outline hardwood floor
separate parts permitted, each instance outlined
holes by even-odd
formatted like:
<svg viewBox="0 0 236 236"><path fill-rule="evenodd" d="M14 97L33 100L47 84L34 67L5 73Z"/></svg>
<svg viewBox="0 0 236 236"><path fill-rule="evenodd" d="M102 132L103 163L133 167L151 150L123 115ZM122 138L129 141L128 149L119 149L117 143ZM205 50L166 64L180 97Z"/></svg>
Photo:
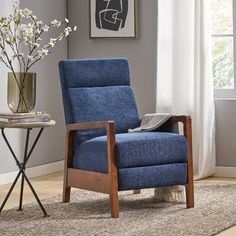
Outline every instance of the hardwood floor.
<svg viewBox="0 0 236 236"><path fill-rule="evenodd" d="M43 199L58 195L58 194L62 194L62 185L63 175L62 171L57 173L51 174L34 178L31 179L31 182L34 188L40 199ZM20 182L18 182L16 187L13 191L4 209L8 209L13 208L18 206L19 198L20 186ZM23 204L31 203L36 201L27 184L25 184L25 188L23 200ZM9 184L5 185L1 185L0 188L0 196L1 202L3 198L4 199L11 185L12 184Z"/></svg>
<svg viewBox="0 0 236 236"><path fill-rule="evenodd" d="M57 173L51 174L44 176L33 178L31 180L33 186L34 186L37 193L40 199L48 198L60 194L62 194L62 188L63 172L59 172ZM19 206L18 205L19 199L20 183L17 183L17 187L15 188L4 209L8 209ZM224 178L219 178L214 177L199 181L205 183L221 183L236 184L236 179ZM24 204L35 202L34 196L32 194L26 183L23 201ZM236 226L235 226L217 235L220 236L235 236L236 234ZM1 202L5 196L10 187L10 183L6 185L1 185L0 188L0 196ZM72 191L74 191L73 188Z"/></svg>

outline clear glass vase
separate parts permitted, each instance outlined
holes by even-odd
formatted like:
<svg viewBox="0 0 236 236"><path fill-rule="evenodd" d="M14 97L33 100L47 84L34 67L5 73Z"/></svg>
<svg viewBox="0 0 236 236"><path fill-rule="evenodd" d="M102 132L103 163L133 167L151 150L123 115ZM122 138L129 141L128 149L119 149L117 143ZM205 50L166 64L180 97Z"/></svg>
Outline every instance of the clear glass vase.
<svg viewBox="0 0 236 236"><path fill-rule="evenodd" d="M8 92L7 96L8 106L12 112L17 113L26 113L32 111L34 108L36 100L36 73L17 73L9 72L8 75Z"/></svg>

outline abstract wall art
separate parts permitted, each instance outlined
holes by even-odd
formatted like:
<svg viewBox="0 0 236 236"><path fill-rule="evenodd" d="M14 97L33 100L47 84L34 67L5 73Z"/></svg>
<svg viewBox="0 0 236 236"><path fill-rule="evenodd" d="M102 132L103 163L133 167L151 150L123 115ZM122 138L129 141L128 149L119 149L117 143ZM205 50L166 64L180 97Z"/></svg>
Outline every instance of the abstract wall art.
<svg viewBox="0 0 236 236"><path fill-rule="evenodd" d="M125 38L137 38L137 0L90 0L90 38L120 38L118 37Z"/></svg>

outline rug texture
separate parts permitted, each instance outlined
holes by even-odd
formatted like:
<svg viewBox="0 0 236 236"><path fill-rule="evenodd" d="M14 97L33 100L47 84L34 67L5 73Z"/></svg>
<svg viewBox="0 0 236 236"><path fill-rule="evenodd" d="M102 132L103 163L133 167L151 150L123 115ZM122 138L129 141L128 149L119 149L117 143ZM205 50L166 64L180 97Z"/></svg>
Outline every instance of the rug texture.
<svg viewBox="0 0 236 236"><path fill-rule="evenodd" d="M198 182L195 186L195 208L191 209L186 209L184 204L168 203L158 202L154 197L154 189L142 190L142 194L134 195L129 191L120 193L120 219L114 219L110 218L108 195L79 190L72 193L72 198L70 203L61 203L61 197L60 196L44 200L45 208L51 216L46 218L42 217L42 213L37 204L26 205L23 212L19 212L14 209L3 211L0 215L0 235L32 235L36 236L45 235L83 235L87 236L92 235L120 235L124 236L129 235L143 235L147 236L152 235L175 236L184 235L189 236L193 235L195 236L214 235L236 224L236 185L231 184L227 185L223 184L200 184Z"/></svg>

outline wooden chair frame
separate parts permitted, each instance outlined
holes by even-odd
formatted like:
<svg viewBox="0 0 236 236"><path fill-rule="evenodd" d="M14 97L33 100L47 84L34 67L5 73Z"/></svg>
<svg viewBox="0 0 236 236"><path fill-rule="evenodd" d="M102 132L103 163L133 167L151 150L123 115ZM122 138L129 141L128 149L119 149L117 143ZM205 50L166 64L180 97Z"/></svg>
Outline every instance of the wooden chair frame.
<svg viewBox="0 0 236 236"><path fill-rule="evenodd" d="M119 211L118 188L118 174L116 162L115 149L115 121L102 121L100 122L81 123L71 124L67 124L66 147L65 160L64 173L63 196L63 202L69 202L70 200L71 187L109 194L111 211L111 216L114 218L119 218ZM98 128L102 128L106 129L107 139L108 167L108 173L102 173L91 171L82 170L76 169L72 167L73 160L73 133L79 130L96 129ZM192 156L192 140L191 121L191 117L187 116L173 116L170 120L171 123L175 123L182 122L184 126L184 135L186 136L188 143L188 179L187 183L185 187L186 191L186 202L187 208L194 207L194 198L193 179ZM134 190L134 194L140 193L140 190Z"/></svg>

